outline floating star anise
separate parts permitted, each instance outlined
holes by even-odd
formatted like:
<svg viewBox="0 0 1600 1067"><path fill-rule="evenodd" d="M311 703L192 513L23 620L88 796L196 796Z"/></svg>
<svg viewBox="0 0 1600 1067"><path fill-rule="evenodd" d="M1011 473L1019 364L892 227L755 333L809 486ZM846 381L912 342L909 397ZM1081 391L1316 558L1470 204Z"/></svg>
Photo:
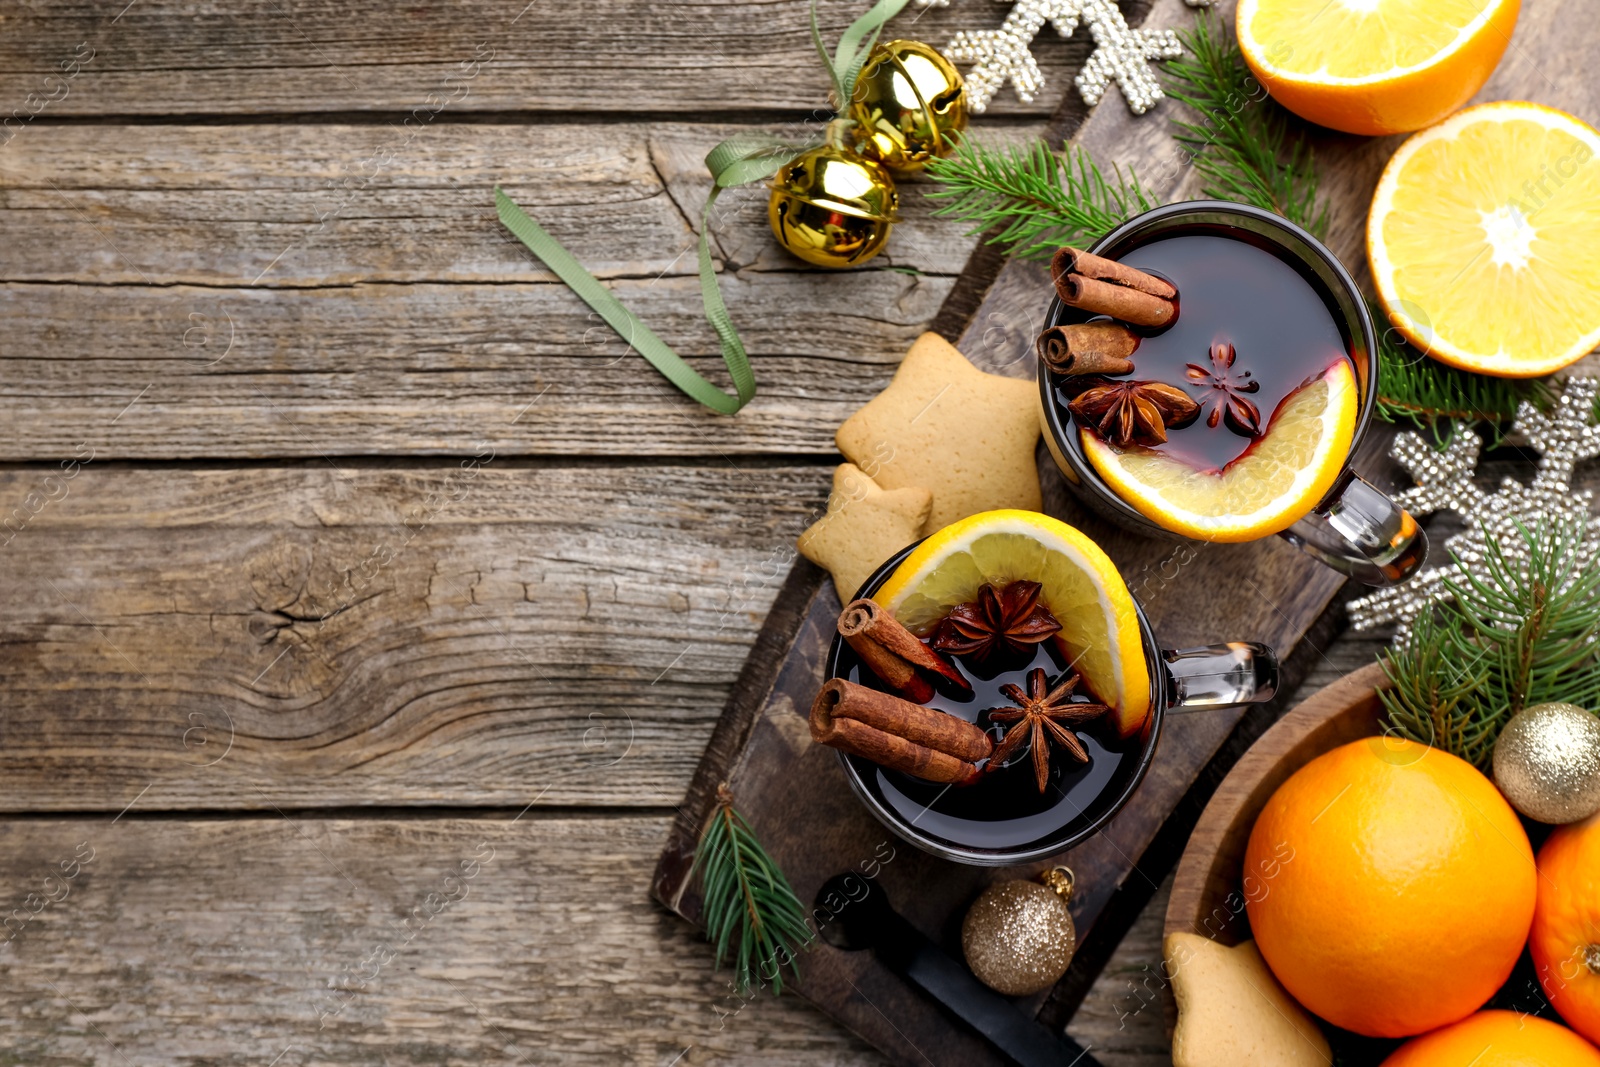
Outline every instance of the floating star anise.
<svg viewBox="0 0 1600 1067"><path fill-rule="evenodd" d="M1103 704L1071 702L1070 698L1080 676L1070 672L1052 689L1048 689L1046 671L1036 667L1027 675L1027 693L1011 682L1001 686L1001 692L1016 705L1015 709L989 709L987 713L992 721L1011 725L989 759L986 770L994 772L1017 750L1025 739L1029 742L1038 791L1043 794L1047 788L1050 756L1049 743L1052 739L1079 762L1088 762L1088 753L1071 728L1104 715L1110 709Z"/></svg>
<svg viewBox="0 0 1600 1067"><path fill-rule="evenodd" d="M1261 435L1259 408L1243 395L1258 392L1260 385L1247 370L1235 370L1236 350L1232 343L1218 342L1211 346L1209 352L1211 367L1207 369L1193 363L1187 364L1187 377L1205 390L1199 402L1202 407L1209 402L1213 405L1206 424L1214 429L1224 417L1230 429L1243 436L1256 437Z"/></svg>
<svg viewBox="0 0 1600 1067"><path fill-rule="evenodd" d="M999 591L989 584L982 586L976 601L958 605L938 626L931 641L933 649L970 657L981 665L998 652L1028 652L1061 629L1061 625L1045 607L1038 602L1042 586L1037 582L1020 580L1011 582Z"/></svg>
<svg viewBox="0 0 1600 1067"><path fill-rule="evenodd" d="M1069 409L1082 422L1094 427L1103 438L1119 447L1132 443L1155 444L1166 442L1166 429L1186 424L1199 414L1199 405L1179 389L1161 382L1145 381L1115 381L1089 388L1070 402Z"/></svg>

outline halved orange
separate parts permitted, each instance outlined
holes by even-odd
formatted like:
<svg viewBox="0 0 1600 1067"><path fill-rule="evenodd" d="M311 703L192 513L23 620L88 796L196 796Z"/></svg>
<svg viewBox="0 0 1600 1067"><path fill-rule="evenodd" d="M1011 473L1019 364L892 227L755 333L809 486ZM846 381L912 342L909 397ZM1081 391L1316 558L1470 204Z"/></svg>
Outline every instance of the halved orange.
<svg viewBox="0 0 1600 1067"><path fill-rule="evenodd" d="M1508 46L1520 9L1520 0L1239 0L1236 17L1237 37L1247 65L1277 102L1309 121L1347 132L1372 136L1414 131L1439 121L1467 102L1487 80Z"/></svg>
<svg viewBox="0 0 1600 1067"><path fill-rule="evenodd" d="M1440 361L1472 371L1506 377L1545 376L1573 362L1600 344L1600 166L1600 132L1569 114L1533 103L1503 102L1472 107L1405 141L1387 165L1373 198L1367 229L1368 256L1378 295L1393 324L1411 342Z"/></svg>
<svg viewBox="0 0 1600 1067"><path fill-rule="evenodd" d="M1331 489L1351 449L1358 408L1358 385L1351 365L1342 360L1283 401L1264 434L1245 454L1219 471L1199 469L1156 450L1137 445L1115 447L1088 429L1080 430L1083 451L1099 476L1125 501L1155 523L1191 538L1220 542L1248 542L1281 531L1307 514Z"/></svg>
<svg viewBox="0 0 1600 1067"><path fill-rule="evenodd" d="M927 633L957 605L976 599L982 584L1002 585L1017 580L1037 581L1042 587L1040 600L1063 626L1056 639L1094 696L1114 709L1120 736L1131 736L1149 716L1151 693L1141 630L1134 601L1116 567L1099 546L1074 527L1041 513L1012 509L984 512L951 524L927 538L872 596L913 632Z"/></svg>

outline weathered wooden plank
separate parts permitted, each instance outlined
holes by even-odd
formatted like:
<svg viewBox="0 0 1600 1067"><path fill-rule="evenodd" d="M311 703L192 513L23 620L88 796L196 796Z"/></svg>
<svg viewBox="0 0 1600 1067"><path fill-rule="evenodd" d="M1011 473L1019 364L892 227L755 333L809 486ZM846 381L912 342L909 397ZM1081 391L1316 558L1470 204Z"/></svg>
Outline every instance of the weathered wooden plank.
<svg viewBox="0 0 1600 1067"><path fill-rule="evenodd" d="M375 19L370 8L343 0L278 0L265 6L225 1L200 8L171 0L142 0L135 5L23 0L8 5L0 45L0 99L23 114L62 115L297 113L366 110L418 116L496 111L671 114L684 111L809 112L826 104L828 83L812 43L806 2L748 4L730 0L619 0L601 7L522 0L490 0L408 5ZM1050 84L1031 105L1006 88L990 106L993 113L1048 115L1089 52L1087 33L1067 42L1046 31L1034 52ZM997 28L1006 10L989 5L957 5L944 10L912 8L890 23L886 32L943 45L957 29ZM858 0L817 0L822 35L830 42L868 6Z"/></svg>
<svg viewBox="0 0 1600 1067"><path fill-rule="evenodd" d="M147 458L303 456L392 452L470 452L475 441L508 453L652 454L833 453L832 430L884 384L903 351L931 319L974 243L955 222L931 219L932 206L916 185L905 188L906 220L884 260L847 276L801 267L770 240L761 187L731 191L719 202L715 230L724 263L723 292L756 362L761 395L738 419L714 418L678 394L502 230L492 213L490 187L500 179L659 333L717 381L725 378L694 278L695 232L706 194L703 152L735 128L624 125L555 127L459 126L432 130L378 175L363 175L357 162L382 148L383 129L314 126L35 128L0 155L0 242L12 252L0 269L0 329L9 382L0 409L13 431L0 446L4 458L53 460L71 453L81 427L94 427L99 455Z"/></svg>
<svg viewBox="0 0 1600 1067"><path fill-rule="evenodd" d="M649 904L642 875L667 828L665 817L361 820L307 818L298 812L228 820L140 819L146 796L123 818L0 822L0 879L10 940L0 947L0 1042L12 1062L41 1066L205 1063L225 1067L318 1064L627 1064L633 1067L740 1062L870 1066L882 1061L861 1042L792 996L745 1001L729 993L728 972L713 973L710 949L693 930Z"/></svg>
<svg viewBox="0 0 1600 1067"><path fill-rule="evenodd" d="M712 146L750 125L606 123L541 125L445 124L407 140L388 126L248 124L218 126L42 125L30 129L0 151L0 240L7 249L0 281L284 287L386 282L545 282L555 277L517 245L496 219L491 188L500 183L600 278L694 275L695 241L710 181L703 160ZM872 269L894 266L934 274L959 274L973 243L958 223L933 219L925 177L900 180L902 224ZM713 225L719 261L737 271L814 271L776 246L766 220L767 188L759 184L726 191L718 202ZM1038 133L1034 124L989 128L986 139L1012 144ZM775 135L802 137L821 130L817 125L763 127Z"/></svg>
<svg viewBox="0 0 1600 1067"><path fill-rule="evenodd" d="M307 457L442 452L465 456L486 445L503 455L734 455L759 453L837 455L832 436L839 423L887 384L900 357L933 316L952 280L873 270L845 278L815 274L753 274L724 279L723 293L750 350L761 392L733 419L715 415L686 399L571 294L557 285L370 285L292 290L14 283L0 300L7 384L0 411L9 431L0 443L0 458L57 460L87 438L105 458ZM714 382L727 382L693 277L619 281L612 290Z"/></svg>
<svg viewBox="0 0 1600 1067"><path fill-rule="evenodd" d="M0 470L1 523L0 616L0 811L113 810L146 787L141 809L309 807L329 805L660 805L676 803L793 555L793 540L827 495L827 466L521 467L486 453L482 466L360 467L318 462L292 468L139 470L106 466L98 456L73 468Z"/></svg>

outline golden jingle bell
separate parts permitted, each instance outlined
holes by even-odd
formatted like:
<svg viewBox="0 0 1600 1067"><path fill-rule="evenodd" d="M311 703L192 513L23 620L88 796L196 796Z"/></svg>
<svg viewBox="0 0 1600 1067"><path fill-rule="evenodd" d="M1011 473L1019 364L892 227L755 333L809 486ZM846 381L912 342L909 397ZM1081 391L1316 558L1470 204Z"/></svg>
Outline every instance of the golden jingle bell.
<svg viewBox="0 0 1600 1067"><path fill-rule="evenodd" d="M1009 880L991 885L971 906L962 924L962 947L968 967L983 983L1001 993L1012 996L1031 995L1054 984L1064 974L1076 949L1076 931L1068 903L1074 885L1071 869L1057 866L1040 874L1037 881Z"/></svg>
<svg viewBox="0 0 1600 1067"><path fill-rule="evenodd" d="M847 115L855 121L859 152L895 170L916 170L951 148L951 135L965 128L969 116L963 77L947 59L929 45L909 40L896 40L874 46L857 79Z"/></svg>
<svg viewBox="0 0 1600 1067"><path fill-rule="evenodd" d="M783 166L774 179L769 207L769 220L773 233L781 245L808 263L838 269L863 263L881 251L897 219L898 196L891 178L881 166L830 143L804 152Z"/></svg>

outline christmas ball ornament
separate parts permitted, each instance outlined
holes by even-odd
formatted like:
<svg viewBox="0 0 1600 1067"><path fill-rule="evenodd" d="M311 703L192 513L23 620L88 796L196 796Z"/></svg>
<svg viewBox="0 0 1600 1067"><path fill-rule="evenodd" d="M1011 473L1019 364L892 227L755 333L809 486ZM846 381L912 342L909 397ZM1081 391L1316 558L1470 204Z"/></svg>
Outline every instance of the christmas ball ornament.
<svg viewBox="0 0 1600 1067"><path fill-rule="evenodd" d="M1010 880L990 886L971 906L962 925L962 946L968 966L981 981L1002 994L1017 996L1033 994L1054 984L1064 973L1076 948L1076 932L1068 904L1073 884L1072 871L1062 866L1041 873L1038 881Z"/></svg>
<svg viewBox="0 0 1600 1067"><path fill-rule="evenodd" d="M969 108L963 80L955 66L929 45L911 40L896 40L874 46L857 78L847 115L857 124L858 152L895 170L916 170L952 147L951 135L966 127Z"/></svg>
<svg viewBox="0 0 1600 1067"><path fill-rule="evenodd" d="M1493 755L1493 774L1496 785L1518 811L1539 822L1559 824L1582 820L1600 810L1600 718L1572 704L1548 703L1525 708L1508 721L1497 740Z"/></svg>
<svg viewBox="0 0 1600 1067"><path fill-rule="evenodd" d="M774 178L769 206L769 223L779 243L803 260L821 267L839 268L857 265L874 257L886 243L897 216L898 196L888 172L876 162L865 159L832 142L805 152L786 163Z"/></svg>

